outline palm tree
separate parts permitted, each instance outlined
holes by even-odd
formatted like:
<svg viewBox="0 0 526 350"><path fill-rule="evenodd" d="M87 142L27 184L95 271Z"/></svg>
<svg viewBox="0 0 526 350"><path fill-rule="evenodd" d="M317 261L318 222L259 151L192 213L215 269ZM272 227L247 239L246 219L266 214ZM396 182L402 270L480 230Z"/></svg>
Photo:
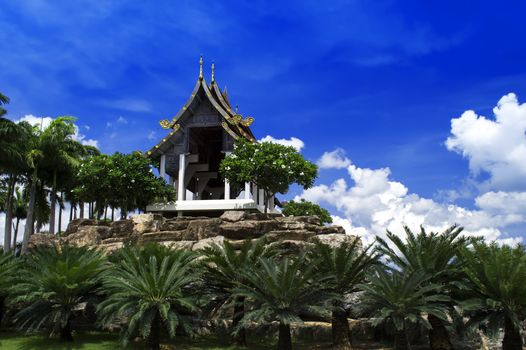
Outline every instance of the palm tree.
<svg viewBox="0 0 526 350"><path fill-rule="evenodd" d="M126 317L128 321L122 326L121 339L124 345L137 334L148 340L149 347L156 350L160 348L161 329L165 329L171 338L175 337L176 328L179 326L190 332L186 318L187 314L197 309L194 297L190 295L189 288L197 283L199 278L194 261L196 257L195 253L185 250L174 250L158 245L150 245L145 248L136 247L126 248L121 252L115 265L109 274L104 278L103 289L108 296L97 308L101 324L105 326L122 317Z"/></svg>
<svg viewBox="0 0 526 350"><path fill-rule="evenodd" d="M395 350L402 350L411 349L407 334L409 324L419 323L428 329L432 327L424 315L432 315L445 321L447 317L445 310L450 299L443 293L440 285L429 283L430 277L423 271L416 271L409 273L402 272L395 270L388 271L379 269L369 277L370 283L359 285L364 291L362 308L371 314L375 326L383 322L391 323L395 329Z"/></svg>
<svg viewBox="0 0 526 350"><path fill-rule="evenodd" d="M504 336L502 344L502 350L522 350L522 339L520 334L521 324L526 315L526 252L523 246L519 245L514 248L507 246L499 246L495 243L488 244L481 242L476 242L471 249L463 249L462 256L465 263L465 271L470 281L473 285L471 298L460 305L470 317L469 326L484 325L488 328L495 330L504 328Z"/></svg>
<svg viewBox="0 0 526 350"><path fill-rule="evenodd" d="M13 210L12 206L13 194L20 176L26 171L26 165L27 141L31 132L32 128L29 124L24 122L17 124L5 118L0 118L0 173L8 174L8 185L5 203L6 219L4 237L4 248L6 252L11 250L10 242L11 242L12 221L13 217Z"/></svg>
<svg viewBox="0 0 526 350"><path fill-rule="evenodd" d="M444 292L451 296L458 294L459 288L465 279L458 256L461 249L462 249L475 239L460 236L464 228L453 225L441 233L429 232L428 234L422 226L419 233L415 235L408 227L404 227L406 234L405 242L398 236L388 231L387 236L388 241L377 238L378 245L377 250L388 258L390 263L395 265L406 274L421 270L431 277L428 282L434 284L439 284L445 287ZM452 346L448 332L442 320L430 314L427 319L432 326L428 333L430 349L435 350L450 350ZM454 303L450 303L448 309L453 310Z"/></svg>
<svg viewBox="0 0 526 350"><path fill-rule="evenodd" d="M13 248L16 250L17 239L19 227L20 220L27 219L27 210L28 200L27 195L25 195L21 189L17 188L15 191L15 195L13 199L13 216L16 220L16 223L14 225L13 244Z"/></svg>
<svg viewBox="0 0 526 350"><path fill-rule="evenodd" d="M355 240L343 244L336 248L317 242L312 249L308 252L308 256L318 276L326 278L323 288L328 291L338 296L333 305L332 314L332 327L333 349L352 349L347 313L344 307L344 297L359 290L357 286L365 281L366 274L369 268L377 262L377 255L369 253L371 246L364 249L361 248L361 240L357 238Z"/></svg>
<svg viewBox="0 0 526 350"><path fill-rule="evenodd" d="M290 327L292 323L302 322L300 315L309 314L318 316L327 314L331 308L330 304L334 296L319 287L324 281L318 281L312 266L307 265L302 257L293 260L285 258L278 262L269 258L260 258L259 264L244 271L244 279L234 290L234 297L245 297L254 304L253 308L245 314L239 325L242 328L254 322L259 323L277 321L279 325L279 332L277 350L292 350L291 332Z"/></svg>
<svg viewBox="0 0 526 350"><path fill-rule="evenodd" d="M5 306L5 300L9 293L9 288L11 284L15 271L17 271L17 267L18 261L8 252L2 252L0 255L0 324L3 318Z"/></svg>
<svg viewBox="0 0 526 350"><path fill-rule="evenodd" d="M3 116L8 113L2 105L8 104L10 101L10 99L6 96L1 93L0 94L0 117L4 117Z"/></svg>
<svg viewBox="0 0 526 350"><path fill-rule="evenodd" d="M69 117L57 117L43 132L41 136L41 145L45 161L43 167L50 176L49 180L51 189L50 196L49 233L55 234L55 225L58 179L62 173L68 173L68 170L76 165L81 154L85 153L85 147L72 138L76 131L74 123L75 118Z"/></svg>
<svg viewBox="0 0 526 350"><path fill-rule="evenodd" d="M90 248L65 245L60 247L40 247L26 257L22 268L17 274L16 282L12 286L13 303L21 303L28 305L15 315L15 322L19 328L28 332L37 330L44 325L51 325L53 334L57 331L62 341L72 341L72 320L74 311L89 300L100 283L103 274L107 267L105 257L100 251Z"/></svg>
<svg viewBox="0 0 526 350"><path fill-rule="evenodd" d="M240 320L244 317L245 309L245 299L242 295L233 299L233 290L238 283L243 283L245 275L243 271L257 266L261 257L271 257L276 255L277 251L266 246L264 240L260 239L255 242L248 240L244 241L239 250L235 249L232 244L226 241L221 245L215 245L205 248L202 253L204 257L202 261L204 269L204 274L203 279L207 283L203 286L206 294L210 296L210 304L213 310L220 310L227 306L234 305L232 328L236 330L233 341L239 345L246 346L246 336L244 328L238 327Z"/></svg>

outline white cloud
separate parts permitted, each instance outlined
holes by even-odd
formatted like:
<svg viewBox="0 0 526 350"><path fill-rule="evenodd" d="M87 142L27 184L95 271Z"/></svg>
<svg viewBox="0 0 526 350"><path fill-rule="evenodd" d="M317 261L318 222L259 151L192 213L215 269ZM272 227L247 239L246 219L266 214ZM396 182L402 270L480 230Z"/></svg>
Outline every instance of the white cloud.
<svg viewBox="0 0 526 350"><path fill-rule="evenodd" d="M472 110L465 111L460 117L451 120L451 135L446 142L447 148L461 154L469 160L469 166L473 175L477 176L482 172L489 174L489 179L483 183L483 188L494 190L522 190L526 190L526 140L526 103L519 104L516 94L510 93L501 98L493 111L495 116L494 120L478 115Z"/></svg>
<svg viewBox="0 0 526 350"><path fill-rule="evenodd" d="M270 142L280 144L286 146L290 146L294 147L297 151L301 151L301 150L305 145L303 141L295 137L291 137L290 139L277 139L269 135L268 135L258 141L261 142Z"/></svg>
<svg viewBox="0 0 526 350"><path fill-rule="evenodd" d="M148 101L137 99L117 99L119 100L107 101L102 101L102 105L112 108L117 109L134 112L150 112L152 109L151 105Z"/></svg>
<svg viewBox="0 0 526 350"><path fill-rule="evenodd" d="M347 158L343 149L338 148L331 152L325 152L322 156L317 162L317 164L320 169L328 169L332 168L337 169L347 168L351 163L351 159Z"/></svg>
<svg viewBox="0 0 526 350"><path fill-rule="evenodd" d="M157 135L155 131L150 131L147 137L149 141L153 141L157 140Z"/></svg>
<svg viewBox="0 0 526 350"><path fill-rule="evenodd" d="M117 123L124 124L128 124L128 120L121 116L120 115L116 121Z"/></svg>
<svg viewBox="0 0 526 350"><path fill-rule="evenodd" d="M334 223L344 226L349 234L356 234L362 237L367 244L375 240L376 235L384 236L386 229L401 234L403 224L417 230L420 224L433 231L441 231L455 223L464 227L466 235L479 235L488 240L504 239L501 242L516 242L519 238L506 238L501 230L508 225L518 223L524 223L524 217L509 212L503 213L488 210L488 198L481 196L477 202L479 208L471 210L457 205L440 203L409 192L408 188L401 183L390 179L391 173L389 168L371 169L350 165L346 168L352 184L348 185L348 180L341 178L328 185L322 184L304 191L299 197L316 203L332 205L342 213L345 217L333 216ZM518 201L522 201L523 197L519 196Z"/></svg>
<svg viewBox="0 0 526 350"><path fill-rule="evenodd" d="M27 122L32 125L41 127L43 131L46 128L50 125L54 118L48 117L39 117L29 114L31 115L27 115L14 122ZM86 139L86 136L80 133L79 129L75 124L75 132L72 138L77 141L84 145L88 145L98 147L98 141L94 139ZM87 130L91 129L86 125L83 127Z"/></svg>

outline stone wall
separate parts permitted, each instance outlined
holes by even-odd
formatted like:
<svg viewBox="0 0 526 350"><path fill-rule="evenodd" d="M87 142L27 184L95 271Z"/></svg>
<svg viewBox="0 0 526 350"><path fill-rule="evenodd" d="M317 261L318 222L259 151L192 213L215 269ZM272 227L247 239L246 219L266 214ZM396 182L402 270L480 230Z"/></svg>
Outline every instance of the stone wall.
<svg viewBox="0 0 526 350"><path fill-rule="evenodd" d="M256 239L265 237L268 244L278 245L291 250L299 250L317 240L335 246L347 241L352 241L355 237L347 235L341 226L322 226L316 216L286 217L274 215L270 216L259 213L251 213L243 211L227 211L220 218L198 217L187 217L167 219L160 215L152 214L145 214L135 215L131 219L108 222L85 219L72 220L62 237L43 234L36 234L31 237L30 248L40 245L47 245L62 242L78 245L98 246L108 251L120 248L127 241L141 244L149 242L156 242L165 245L197 250L214 243L220 243L226 240L235 245L240 245L246 239Z"/></svg>

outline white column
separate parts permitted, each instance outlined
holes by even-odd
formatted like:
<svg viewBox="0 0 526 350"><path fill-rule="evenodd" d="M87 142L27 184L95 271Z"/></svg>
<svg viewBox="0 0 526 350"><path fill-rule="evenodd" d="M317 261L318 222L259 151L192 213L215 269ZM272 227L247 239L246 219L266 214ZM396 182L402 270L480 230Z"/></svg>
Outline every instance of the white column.
<svg viewBox="0 0 526 350"><path fill-rule="evenodd" d="M250 184L249 182L245 182L244 197L244 199L250 199Z"/></svg>
<svg viewBox="0 0 526 350"><path fill-rule="evenodd" d="M259 206L264 206L264 191L263 189L259 189L259 200L258 202Z"/></svg>
<svg viewBox="0 0 526 350"><path fill-rule="evenodd" d="M164 154L162 154L160 160L160 177L164 180L166 180L166 155Z"/></svg>
<svg viewBox="0 0 526 350"><path fill-rule="evenodd" d="M230 184L228 180L226 178L224 181L224 198L225 200L229 200L230 198Z"/></svg>
<svg viewBox="0 0 526 350"><path fill-rule="evenodd" d="M185 154L180 154L179 157L179 162L178 185L178 191L177 195L178 197L177 201L184 201L185 199L185 191L186 193L185 184L185 171L186 163Z"/></svg>
<svg viewBox="0 0 526 350"><path fill-rule="evenodd" d="M258 189L256 185L257 184L252 184L252 194L253 200L257 205L258 201Z"/></svg>

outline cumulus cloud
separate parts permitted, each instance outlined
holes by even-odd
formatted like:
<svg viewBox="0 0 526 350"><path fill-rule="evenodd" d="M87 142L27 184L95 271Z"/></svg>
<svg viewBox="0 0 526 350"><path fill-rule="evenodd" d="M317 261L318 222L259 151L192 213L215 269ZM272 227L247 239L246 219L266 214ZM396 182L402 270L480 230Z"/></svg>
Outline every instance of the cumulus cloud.
<svg viewBox="0 0 526 350"><path fill-rule="evenodd" d="M258 141L261 142L270 142L280 144L286 146L290 146L294 147L297 151L301 151L301 149L303 149L305 145L303 141L295 137L291 137L290 139L277 139L269 135L268 135Z"/></svg>
<svg viewBox="0 0 526 350"><path fill-rule="evenodd" d="M347 168L351 163L351 159L347 158L343 149L338 148L331 152L325 152L322 156L317 162L317 164L320 169L328 169L332 168L337 169Z"/></svg>
<svg viewBox="0 0 526 350"><path fill-rule="evenodd" d="M26 122L32 125L36 126L41 127L42 130L46 128L50 125L54 118L48 117L39 117L32 115L25 115L25 116L14 122ZM87 145L91 146L98 147L98 140L92 139L88 139L84 134L80 133L79 129L75 124L75 132L72 138L77 141L84 145ZM84 126L85 130L89 130L89 126Z"/></svg>
<svg viewBox="0 0 526 350"><path fill-rule="evenodd" d="M510 93L501 98L493 110L494 119L484 117L471 110L465 111L460 117L451 120L451 134L446 143L447 148L460 154L469 160L469 166L472 173L475 177L482 173L489 173L489 179L483 183L483 187L490 190L521 191L526 190L526 147L526 103L519 104L516 94Z"/></svg>
<svg viewBox="0 0 526 350"><path fill-rule="evenodd" d="M409 192L408 188L400 182L391 179L391 172L389 168L372 169L366 168L361 168L351 164L347 167L348 179L342 178L338 179L329 185L323 184L310 188L297 197L321 204L329 204L345 215L344 217L333 216L334 223L343 226L349 234L355 234L361 236L367 244L375 240L376 235L384 236L386 229L398 233L402 233L402 226L406 225L417 230L420 224L433 231L441 231L455 223L465 227L465 234L481 236L488 240L507 239L503 242L518 242L520 238L511 239L503 235L501 229L507 225L525 221L521 216L504 213L486 211L487 207L482 204L489 202L487 198L480 199L478 203L479 208L471 210L457 205L440 203Z"/></svg>

